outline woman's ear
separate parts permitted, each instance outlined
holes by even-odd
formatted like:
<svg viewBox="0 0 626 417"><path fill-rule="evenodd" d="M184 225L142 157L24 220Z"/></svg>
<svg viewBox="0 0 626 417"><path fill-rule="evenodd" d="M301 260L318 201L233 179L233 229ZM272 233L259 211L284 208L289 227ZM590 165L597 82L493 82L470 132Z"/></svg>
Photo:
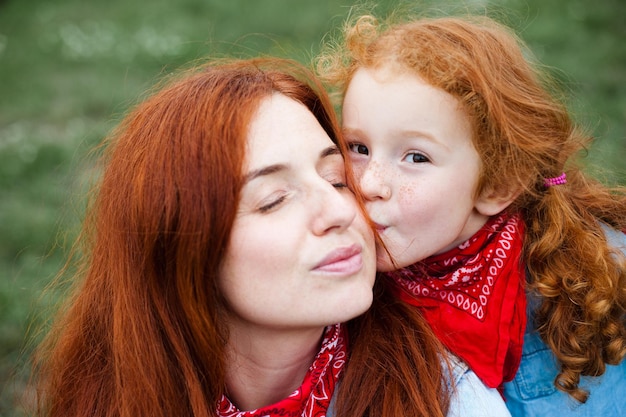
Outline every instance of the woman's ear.
<svg viewBox="0 0 626 417"><path fill-rule="evenodd" d="M487 189L482 192L475 202L475 209L481 214L485 216L492 216L496 215L504 210L517 198L521 191L522 190L518 187L498 187L502 189Z"/></svg>

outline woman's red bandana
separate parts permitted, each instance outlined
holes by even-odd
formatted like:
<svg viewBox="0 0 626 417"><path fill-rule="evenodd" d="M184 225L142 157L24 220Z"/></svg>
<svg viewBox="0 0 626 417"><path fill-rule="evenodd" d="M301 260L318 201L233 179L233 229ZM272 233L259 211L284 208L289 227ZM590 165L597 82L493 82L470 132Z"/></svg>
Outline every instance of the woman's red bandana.
<svg viewBox="0 0 626 417"><path fill-rule="evenodd" d="M326 329L320 351L308 371L301 386L288 397L274 404L250 411L240 411L226 396L222 396L217 411L219 417L264 417L269 416L304 417L325 417L337 382L343 369L347 355L346 340L346 333L343 326L337 324Z"/></svg>
<svg viewBox="0 0 626 417"><path fill-rule="evenodd" d="M397 295L407 303L419 307L435 333L451 352L463 359L486 385L495 389L513 378L519 366L526 321L525 270L520 260L523 240L524 224L518 215L501 215L491 219L471 238L461 245L445 253L433 256L415 264L386 274L398 285Z"/></svg>

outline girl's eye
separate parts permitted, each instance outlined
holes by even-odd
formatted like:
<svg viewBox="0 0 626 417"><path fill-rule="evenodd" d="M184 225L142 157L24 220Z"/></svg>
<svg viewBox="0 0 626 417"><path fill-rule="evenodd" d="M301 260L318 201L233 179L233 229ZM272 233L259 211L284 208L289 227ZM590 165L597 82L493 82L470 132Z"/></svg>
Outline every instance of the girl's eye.
<svg viewBox="0 0 626 417"><path fill-rule="evenodd" d="M430 162L429 158L422 154L417 152L413 152L409 153L405 156L404 161L412 163L425 163Z"/></svg>
<svg viewBox="0 0 626 417"><path fill-rule="evenodd" d="M360 154L366 155L370 154L368 149L365 145L357 143L353 143L349 145L350 152L351 151Z"/></svg>

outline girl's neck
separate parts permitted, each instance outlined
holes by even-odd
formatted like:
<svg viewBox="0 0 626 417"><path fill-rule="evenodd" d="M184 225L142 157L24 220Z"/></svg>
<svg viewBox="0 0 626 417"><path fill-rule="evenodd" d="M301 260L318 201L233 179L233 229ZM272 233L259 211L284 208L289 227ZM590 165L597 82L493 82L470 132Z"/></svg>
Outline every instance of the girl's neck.
<svg viewBox="0 0 626 417"><path fill-rule="evenodd" d="M289 332L284 330L270 331L238 327L231 329L229 337L226 376L227 397L241 410L245 411L252 410L275 403L288 396L301 385L307 372L319 350L324 328Z"/></svg>

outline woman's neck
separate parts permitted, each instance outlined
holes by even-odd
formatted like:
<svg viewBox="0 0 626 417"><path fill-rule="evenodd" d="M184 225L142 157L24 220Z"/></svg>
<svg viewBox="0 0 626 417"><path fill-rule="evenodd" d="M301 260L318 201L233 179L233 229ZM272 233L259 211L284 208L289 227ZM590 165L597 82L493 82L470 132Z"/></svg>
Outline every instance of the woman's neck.
<svg viewBox="0 0 626 417"><path fill-rule="evenodd" d="M226 378L227 396L240 410L252 410L275 403L287 397L302 384L305 375L312 363L319 350L324 329L297 330L292 332L283 330L269 331L236 326L230 330L228 349Z"/></svg>

